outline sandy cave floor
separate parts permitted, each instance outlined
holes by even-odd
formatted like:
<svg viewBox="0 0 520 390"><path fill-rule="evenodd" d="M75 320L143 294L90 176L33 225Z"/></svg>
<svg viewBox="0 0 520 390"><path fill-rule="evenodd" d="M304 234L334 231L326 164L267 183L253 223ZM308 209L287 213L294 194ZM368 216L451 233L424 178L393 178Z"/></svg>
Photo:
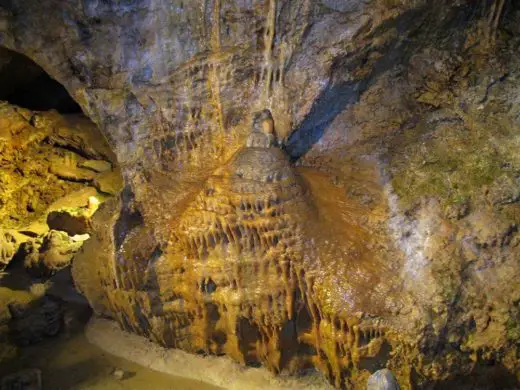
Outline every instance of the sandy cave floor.
<svg viewBox="0 0 520 390"><path fill-rule="evenodd" d="M0 372L14 372L18 370L30 368L38 368L42 370L43 389L55 390L80 389L111 390L121 389L192 390L202 390L219 389L217 387L198 381L178 377L154 371L109 354L89 343L82 331L70 336L64 336L46 340L40 344L24 348L19 358L6 364L1 368ZM112 374L115 368L123 370L130 373L127 379L119 380Z"/></svg>

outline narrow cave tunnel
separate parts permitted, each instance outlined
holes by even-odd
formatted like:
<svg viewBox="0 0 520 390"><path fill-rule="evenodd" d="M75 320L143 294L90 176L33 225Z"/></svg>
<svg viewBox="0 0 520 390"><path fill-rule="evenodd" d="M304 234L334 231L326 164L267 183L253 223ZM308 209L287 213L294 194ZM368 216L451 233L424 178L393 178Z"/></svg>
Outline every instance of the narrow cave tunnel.
<svg viewBox="0 0 520 390"><path fill-rule="evenodd" d="M17 53L5 48L0 47L0 100L8 101L9 103L32 110L39 111L45 111L54 109L63 114L77 113L81 113L81 108L72 98L64 87L58 82L50 77L40 66L24 55Z"/></svg>

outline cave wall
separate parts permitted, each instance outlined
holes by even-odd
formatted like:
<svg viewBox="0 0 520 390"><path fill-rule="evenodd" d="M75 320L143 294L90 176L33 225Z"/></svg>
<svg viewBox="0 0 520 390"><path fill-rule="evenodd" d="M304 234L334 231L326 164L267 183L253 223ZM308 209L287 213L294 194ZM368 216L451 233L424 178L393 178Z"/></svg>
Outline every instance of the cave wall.
<svg viewBox="0 0 520 390"><path fill-rule="evenodd" d="M479 20L487 19L487 3L438 1L159 1L26 1L23 5L13 0L0 3L0 45L27 55L67 88L86 114L98 124L115 151L124 173L126 186L119 200L109 201L100 212L95 236L75 262L76 278L97 312L115 317L125 328L151 337L163 344L195 352L224 353L245 364L263 363L278 373L314 366L324 372L336 386L362 386L371 371L384 365L394 370L404 388L452 380L490 366L490 372L504 370L513 383L518 375L517 342L518 303L517 166L515 151L518 116L515 45L513 21L492 51L479 37ZM238 159L250 128L251 114L266 107L272 111L278 136L289 159L283 163L265 156L258 160ZM262 185L251 190L243 180L245 174L263 166L268 174L286 172L278 186L254 176ZM508 16L517 14L510 3Z"/></svg>
<svg viewBox="0 0 520 390"><path fill-rule="evenodd" d="M296 159L311 148L334 118L347 106L356 102L361 92L383 72L414 47L405 43L409 37L427 24L425 35L438 33L454 16L448 2L432 5L425 2L348 2L342 5L336 2L307 1L211 2L163 2L157 1L121 2L32 2L21 4L15 1L4 1L0 44L30 57L68 90L84 111L102 130L114 149L144 217L154 221L156 234L165 240L167 221L175 217L176 206L165 209L160 205L181 203L190 192L182 183L202 180L214 169L227 160L243 143L250 126L250 114L266 107L272 109L279 137L287 140L287 152Z"/></svg>

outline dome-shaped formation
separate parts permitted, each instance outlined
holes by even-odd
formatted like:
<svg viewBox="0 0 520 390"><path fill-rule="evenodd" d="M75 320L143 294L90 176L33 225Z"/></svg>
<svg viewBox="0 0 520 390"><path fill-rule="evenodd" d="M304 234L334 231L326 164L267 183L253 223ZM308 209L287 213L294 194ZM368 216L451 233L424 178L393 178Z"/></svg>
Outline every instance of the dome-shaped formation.
<svg viewBox="0 0 520 390"><path fill-rule="evenodd" d="M282 150L272 147L247 147L238 151L227 164L215 171L187 206L175 225L171 225L171 236L168 248L156 250L143 262L125 257L124 252L115 266L117 288L108 290L110 311L126 329L148 336L166 346L180 348L193 352L225 354L244 364L264 364L275 372L285 371L294 372L306 367L314 366L322 371L340 387L346 372L356 367L362 359L376 357L385 347L385 328L372 322L363 321L347 308L338 317L330 313L331 300L340 302L346 292L340 289L330 296L324 297L320 294L322 284L330 285L331 281L322 277L329 263L348 268L348 258L323 258L330 254L315 247L329 230L312 222L316 219L314 200L306 182L292 166ZM143 234L137 230L131 234Z"/></svg>

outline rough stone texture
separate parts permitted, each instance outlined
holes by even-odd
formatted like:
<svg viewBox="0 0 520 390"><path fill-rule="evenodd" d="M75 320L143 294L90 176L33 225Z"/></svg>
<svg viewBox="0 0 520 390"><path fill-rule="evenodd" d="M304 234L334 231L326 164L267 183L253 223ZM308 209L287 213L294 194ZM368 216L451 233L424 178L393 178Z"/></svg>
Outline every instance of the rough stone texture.
<svg viewBox="0 0 520 390"><path fill-rule="evenodd" d="M84 238L80 239L71 238L66 232L62 231L51 230L41 240L36 240L25 243L21 251L24 261L24 266L28 271L37 276L46 275L51 275L64 268L70 264L76 252L80 249L83 244Z"/></svg>
<svg viewBox="0 0 520 390"><path fill-rule="evenodd" d="M71 236L87 234L91 231L91 224L92 210L87 207L82 208L63 208L59 210L51 211L47 216L47 224L51 230L60 230L65 232Z"/></svg>
<svg viewBox="0 0 520 390"><path fill-rule="evenodd" d="M10 263L14 256L16 252L18 246L15 238L10 232L6 231L0 230L0 272Z"/></svg>
<svg viewBox="0 0 520 390"><path fill-rule="evenodd" d="M393 374L387 369L377 371L369 377L367 385L367 390L401 390Z"/></svg>
<svg viewBox="0 0 520 390"><path fill-rule="evenodd" d="M75 194L84 190L84 185L78 182L91 182L98 177L112 173L111 179L120 176L119 169L115 162L115 157L95 125L80 115L71 115L63 116L54 111L44 112L35 112L0 101L0 226L5 228L20 229L26 228L33 222L46 215L50 210L65 206L70 206L65 199L70 196L72 201ZM79 168L80 164L90 159L113 160L115 166L113 171L100 174L88 169ZM117 188L119 180L114 180L113 188ZM77 206L86 206L86 202Z"/></svg>
<svg viewBox="0 0 520 390"><path fill-rule="evenodd" d="M502 15L502 2L257 0L167 1L4 1L0 17L0 44L29 56L63 84L106 135L124 171L125 189L119 198L103 204L93 223L94 235L75 262L76 282L99 313L114 317L127 329L150 336L160 343L194 352L224 353L245 364L263 363L275 371L295 373L311 365L324 372L336 386L364 387L371 373L386 366L395 373L402 388L437 386L463 388L457 381L465 376L493 381L496 374L504 387L514 388L519 381L518 328L520 295L518 180L519 72L517 7L511 2ZM295 168L280 151L243 149L253 113L265 108L272 110L277 136ZM504 29L496 29L494 20L502 19ZM482 21L492 21L482 35Z"/></svg>

